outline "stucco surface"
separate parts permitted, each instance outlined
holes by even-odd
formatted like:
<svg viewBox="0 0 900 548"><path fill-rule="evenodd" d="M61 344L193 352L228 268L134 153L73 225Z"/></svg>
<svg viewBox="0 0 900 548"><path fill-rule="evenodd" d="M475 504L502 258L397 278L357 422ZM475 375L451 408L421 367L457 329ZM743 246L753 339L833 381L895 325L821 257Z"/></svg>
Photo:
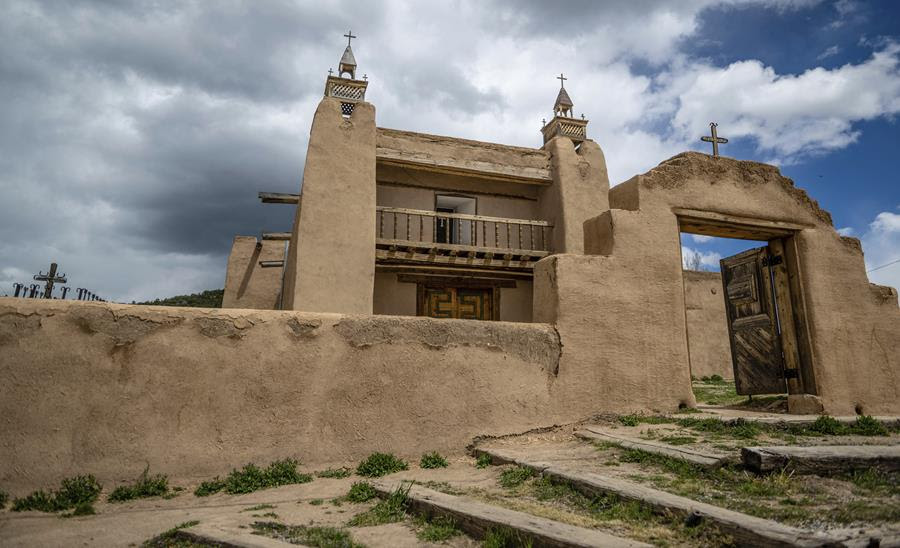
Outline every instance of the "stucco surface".
<svg viewBox="0 0 900 548"><path fill-rule="evenodd" d="M417 316L417 287L415 283L402 283L398 282L397 274L392 272L377 272L375 276L374 297L374 314L387 315Z"/></svg>
<svg viewBox="0 0 900 548"><path fill-rule="evenodd" d="M896 290L868 283L861 251L856 239L841 237L832 226L830 215L774 166L725 158L716 159L701 153L684 153L667 160L646 174L639 175L609 191L611 210L585 223L585 246L588 253L601 255L618 264L623 271L640 272L644 290L634 298L646 300L647 308L679 307L680 283L670 272L681 265L679 227L675 210L681 208L800 225L792 235L796 244L803 308L796 311L808 331L809 351L815 378L808 390L821 398L826 412L837 415L852 414L855 410L871 414L900 413L900 316ZM658 328L685 331L684 316L673 313ZM670 374L686 375L686 355L673 357ZM675 295L664 302L649 299L650 295ZM619 330L634 326L625 321Z"/></svg>
<svg viewBox="0 0 900 548"><path fill-rule="evenodd" d="M16 494L55 483L63 476L89 472L110 483L133 479L147 463L153 471L188 480L205 479L252 461L262 463L291 454L310 464L356 460L378 449L417 458L424 450L457 451L475 436L518 432L566 418L576 421L587 406L569 410L556 406L550 387L559 368L560 342L554 329L546 325L269 311L195 309L2 298L0 302L0 412L0 486Z"/></svg>
<svg viewBox="0 0 900 548"><path fill-rule="evenodd" d="M721 276L718 272L690 271L683 271L684 281L685 303L691 374L698 378L715 374L727 379L734 379Z"/></svg>
<svg viewBox="0 0 900 548"><path fill-rule="evenodd" d="M572 253L579 254L584 252L584 238L583 225L588 219L609 208L608 196L609 184L605 158L599 146L591 140L584 141L577 150L569 138L557 136L543 146L551 156L551 169L553 185L540 189L539 202L540 219L553 222L553 251L557 253Z"/></svg>
<svg viewBox="0 0 900 548"><path fill-rule="evenodd" d="M235 236L228 260L222 308L245 308L271 310L277 308L281 288L283 268L263 268L259 265L260 261L284 260L285 242L272 240L259 241L253 236Z"/></svg>
<svg viewBox="0 0 900 548"><path fill-rule="evenodd" d="M350 118L343 118L339 100L325 96L320 102L313 120L303 177L302 200L296 212L285 276L284 309L322 312L371 314L374 282L376 193L375 174L375 108L370 103L362 102L356 104Z"/></svg>

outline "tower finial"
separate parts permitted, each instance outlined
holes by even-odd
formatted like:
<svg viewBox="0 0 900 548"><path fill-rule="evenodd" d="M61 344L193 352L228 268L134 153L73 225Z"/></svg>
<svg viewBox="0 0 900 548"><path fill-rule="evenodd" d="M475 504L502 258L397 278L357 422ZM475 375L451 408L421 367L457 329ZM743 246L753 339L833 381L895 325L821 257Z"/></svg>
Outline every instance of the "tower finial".
<svg viewBox="0 0 900 548"><path fill-rule="evenodd" d="M561 73L559 77L555 78L558 79L561 81L561 88L564 89L564 81L568 79L564 77L563 73Z"/></svg>
<svg viewBox="0 0 900 548"><path fill-rule="evenodd" d="M348 30L348 33L342 36L349 38L348 39L348 48L351 44L351 41L352 39L358 37L354 35L352 35L352 30Z"/></svg>
<svg viewBox="0 0 900 548"><path fill-rule="evenodd" d="M561 81L561 87L554 105L554 112L556 116L572 118L572 108L574 105L565 88L564 87L564 81L568 79L561 73L559 77L555 77Z"/></svg>
<svg viewBox="0 0 900 548"><path fill-rule="evenodd" d="M348 38L348 44L346 47L339 64L338 75L343 78L345 73L349 73L351 79L355 79L356 61L350 44L352 39L357 37L351 33L353 32L348 29L348 33L343 36Z"/></svg>

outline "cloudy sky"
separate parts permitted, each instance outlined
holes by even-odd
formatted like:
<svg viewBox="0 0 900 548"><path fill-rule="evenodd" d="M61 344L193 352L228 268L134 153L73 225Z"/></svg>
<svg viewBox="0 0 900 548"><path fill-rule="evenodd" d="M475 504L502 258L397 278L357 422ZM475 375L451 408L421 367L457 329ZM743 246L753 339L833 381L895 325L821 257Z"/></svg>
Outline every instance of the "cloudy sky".
<svg viewBox="0 0 900 548"><path fill-rule="evenodd" d="M724 155L775 163L833 214L838 229L862 239L870 269L900 257L900 3L839 0L621 0L519 0L342 2L314 1L132 2L35 2L7 0L0 27L0 296L55 260L75 287L85 287L110 299L128 302L222 287L232 235L290 229L290 207L258 204L257 191L298 192L309 128L329 67L335 67L346 42L342 35L352 27L359 70L369 76L368 99L375 104L380 126L539 147L541 118L549 116L559 83L553 77L564 71L576 111L590 118L589 132L606 153L613 185L684 150L706 150L698 140L713 119L730 142ZM684 246L709 267L730 250L728 245L685 237ZM900 262L869 273L872 280L900 287Z"/></svg>

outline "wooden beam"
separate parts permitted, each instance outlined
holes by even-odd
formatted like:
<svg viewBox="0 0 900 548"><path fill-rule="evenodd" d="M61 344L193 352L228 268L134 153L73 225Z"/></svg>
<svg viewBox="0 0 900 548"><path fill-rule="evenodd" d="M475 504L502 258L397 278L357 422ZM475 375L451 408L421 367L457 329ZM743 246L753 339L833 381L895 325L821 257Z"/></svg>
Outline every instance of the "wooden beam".
<svg viewBox="0 0 900 548"><path fill-rule="evenodd" d="M262 203L271 203L294 204L299 204L300 200L300 195L298 194L265 192L259 192L258 195Z"/></svg>
<svg viewBox="0 0 900 548"><path fill-rule="evenodd" d="M889 473L900 472L900 445L855 445L853 446L794 446L748 447L742 449L742 460L747 467L758 473L765 473L787 469L803 474L827 475L844 473L853 469L862 469L877 468Z"/></svg>
<svg viewBox="0 0 900 548"><path fill-rule="evenodd" d="M437 243L387 239L378 238L376 241L376 246L391 248L404 248L413 247L418 251L431 254L432 250L439 252L442 251L449 253L454 252L458 255L468 255L471 250L478 254L497 256L503 256L508 255L512 257L519 256L525 256L537 259L543 258L551 254L549 251L526 250L520 249L510 249Z"/></svg>
<svg viewBox="0 0 900 548"><path fill-rule="evenodd" d="M724 464L728 458L697 451L688 448L669 445L661 442L639 439L606 431L595 426L589 426L583 430L576 431L575 436L583 439L612 443L628 449L636 449L655 454L684 461L706 468L715 468Z"/></svg>
<svg viewBox="0 0 900 548"><path fill-rule="evenodd" d="M265 268L284 267L284 260L270 260L268 261L259 261L260 267Z"/></svg>
<svg viewBox="0 0 900 548"><path fill-rule="evenodd" d="M261 234L263 240L282 240L282 241L291 239L291 232L265 232Z"/></svg>
<svg viewBox="0 0 900 548"><path fill-rule="evenodd" d="M452 276L435 274L431 275L398 274L397 277L399 283L413 283L429 285L436 285L460 287L490 287L515 288L517 284L515 280L500 278L491 278L468 276Z"/></svg>
<svg viewBox="0 0 900 548"><path fill-rule="evenodd" d="M549 168L541 168L509 165L477 160L461 160L450 157L425 156L383 147L376 147L376 162L385 165L389 165L422 171L439 173L521 184L548 186L553 183Z"/></svg>
<svg viewBox="0 0 900 548"><path fill-rule="evenodd" d="M484 259L461 257L453 257L445 255L432 255L421 253L413 253L376 249L376 261L383 263L401 263L424 264L454 265L462 267L476 267L492 269L513 270L533 270L534 262L489 260Z"/></svg>
<svg viewBox="0 0 900 548"><path fill-rule="evenodd" d="M474 268L455 266L447 266L408 264L386 264L380 263L376 265L376 272L387 273L401 273L440 274L455 276L465 275L482 276L489 276L493 278L499 278L528 281L534 278L531 271L515 271Z"/></svg>
<svg viewBox="0 0 900 548"><path fill-rule="evenodd" d="M720 237L764 241L768 241L776 238L789 236L803 229L812 228L812 225L804 225L787 221L742 217L724 213L678 208L673 208L673 212L677 216L681 232Z"/></svg>

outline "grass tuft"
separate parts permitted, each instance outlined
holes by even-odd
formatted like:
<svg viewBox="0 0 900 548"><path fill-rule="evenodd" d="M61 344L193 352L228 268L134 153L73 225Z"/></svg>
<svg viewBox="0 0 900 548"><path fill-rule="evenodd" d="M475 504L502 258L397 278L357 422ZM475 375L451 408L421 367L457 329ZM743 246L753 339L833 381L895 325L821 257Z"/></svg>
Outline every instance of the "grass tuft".
<svg viewBox="0 0 900 548"><path fill-rule="evenodd" d="M266 468L262 469L253 464L247 464L240 470L233 470L223 481L216 478L210 481L204 482L195 490L195 496L207 496L222 490L229 494L241 494L253 492L262 489L294 484L308 483L313 479L311 475L297 472L296 468L299 463L297 460L288 458L270 463Z"/></svg>
<svg viewBox="0 0 900 548"><path fill-rule="evenodd" d="M501 486L505 488L516 488L530 478L535 476L535 472L530 468L518 466L517 467L504 470L499 477L498 481Z"/></svg>
<svg viewBox="0 0 900 548"><path fill-rule="evenodd" d="M259 505L252 506L241 510L241 512L256 511L268 509L273 509L277 507L271 504L257 504Z"/></svg>
<svg viewBox="0 0 900 548"><path fill-rule="evenodd" d="M423 454L420 461L420 468L427 469L445 468L449 465L444 457L437 452L430 452L432 453Z"/></svg>
<svg viewBox="0 0 900 548"><path fill-rule="evenodd" d="M339 468L330 468L326 470L314 472L317 477L325 478L342 479L348 477L352 475L352 469L345 467Z"/></svg>
<svg viewBox="0 0 900 548"><path fill-rule="evenodd" d="M23 498L18 498L13 502L12 511L23 511L36 510L46 512L56 512L74 508L84 503L94 503L98 498L102 487L93 475L83 475L61 480L60 489L54 492L48 493L42 490L36 491Z"/></svg>
<svg viewBox="0 0 900 548"><path fill-rule="evenodd" d="M362 527L379 525L401 521L405 518L408 502L407 497L412 484L408 484L405 488L401 485L389 496L370 509L355 516L348 522L349 527L357 526Z"/></svg>
<svg viewBox="0 0 900 548"><path fill-rule="evenodd" d="M147 541L142 544L142 548L171 548L175 547L180 548L190 548L194 546L200 546L199 544L188 541L181 541L176 538L177 533L182 529L190 528L200 523L196 520L192 520L180 524Z"/></svg>
<svg viewBox="0 0 900 548"><path fill-rule="evenodd" d="M457 526L456 522L452 517L444 516L438 516L429 521L422 519L416 521L419 528L417 532L417 537L420 541L427 542L443 542L461 533Z"/></svg>
<svg viewBox="0 0 900 548"><path fill-rule="evenodd" d="M408 469L408 464L404 461L389 453L380 453L376 452L371 454L368 458L358 464L356 471L358 475L366 477L379 477Z"/></svg>
<svg viewBox="0 0 900 548"><path fill-rule="evenodd" d="M371 484L367 482L354 482L345 498L350 502L357 503L361 503L366 502L377 496L377 492Z"/></svg>
<svg viewBox="0 0 900 548"><path fill-rule="evenodd" d="M165 475L158 474L151 476L148 475L149 467L147 467L132 485L122 485L113 490L106 499L111 502L121 502L135 499L166 495L168 491L168 481Z"/></svg>
<svg viewBox="0 0 900 548"><path fill-rule="evenodd" d="M84 502L77 505L71 512L60 514L60 518L69 518L73 517L91 515L95 515L96 513L95 509L91 503L88 502Z"/></svg>
<svg viewBox="0 0 900 548"><path fill-rule="evenodd" d="M531 548L533 545L533 538L522 536L519 532L507 527L496 527L488 530L483 538L482 545L483 548L506 548L510 546L525 548Z"/></svg>
<svg viewBox="0 0 900 548"><path fill-rule="evenodd" d="M255 522L250 525L256 534L277 539L293 544L301 544L305 546L316 548L364 548L361 544L354 542L350 533L346 530L333 527L317 526L290 526L275 522Z"/></svg>
<svg viewBox="0 0 900 548"><path fill-rule="evenodd" d="M0 490L0 509L6 508L5 507L5 506L9 499L9 495L6 491Z"/></svg>
<svg viewBox="0 0 900 548"><path fill-rule="evenodd" d="M476 468L486 468L492 465L493 460L490 454L484 453L480 453L476 459Z"/></svg>

